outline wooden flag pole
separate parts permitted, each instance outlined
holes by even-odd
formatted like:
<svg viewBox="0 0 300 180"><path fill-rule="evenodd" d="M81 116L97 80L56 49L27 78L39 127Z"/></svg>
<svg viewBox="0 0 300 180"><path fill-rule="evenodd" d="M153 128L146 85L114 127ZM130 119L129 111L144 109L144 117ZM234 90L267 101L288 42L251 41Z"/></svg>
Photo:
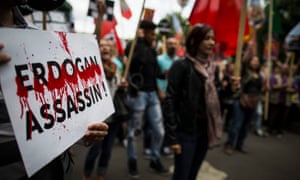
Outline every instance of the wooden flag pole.
<svg viewBox="0 0 300 180"><path fill-rule="evenodd" d="M145 0L143 0L142 10L141 10L139 18L138 23L136 30L135 36L132 42L129 53L128 58L126 64L125 70L123 76L124 79L127 79L128 74L130 66L131 63L134 50L138 36L139 27L141 22L142 17L145 7Z"/></svg>
<svg viewBox="0 0 300 180"><path fill-rule="evenodd" d="M162 52L163 54L166 53L166 35L162 35Z"/></svg>
<svg viewBox="0 0 300 180"><path fill-rule="evenodd" d="M42 12L43 24L43 30L46 30L47 28L47 19L46 15L47 17L47 12L45 11Z"/></svg>
<svg viewBox="0 0 300 180"><path fill-rule="evenodd" d="M289 89L293 87L293 83L294 69L294 64L295 56L294 52L289 52L289 64L290 64L289 68L289 72L288 81L287 88ZM287 94L287 98L286 102L290 103L292 102L294 93L292 93L288 92Z"/></svg>
<svg viewBox="0 0 300 180"><path fill-rule="evenodd" d="M293 83L294 69L294 64L295 56L294 52L289 52L289 65L290 63L289 69L288 84L288 88L292 88Z"/></svg>
<svg viewBox="0 0 300 180"><path fill-rule="evenodd" d="M270 87L270 80L269 82L271 71L271 61L272 43L272 36L273 18L273 0L269 0L270 4L269 9L269 16L268 37L268 49L267 64L266 79L266 83L267 87ZM268 119L269 105L269 98L270 94L269 90L267 90L265 96L264 114L264 120L266 120Z"/></svg>
<svg viewBox="0 0 300 180"><path fill-rule="evenodd" d="M242 50L244 37L245 27L246 18L247 6L247 0L243 0L242 5L242 9L240 18L239 29L238 39L237 46L236 54L235 67L234 75L235 77L239 77L241 72L241 68Z"/></svg>

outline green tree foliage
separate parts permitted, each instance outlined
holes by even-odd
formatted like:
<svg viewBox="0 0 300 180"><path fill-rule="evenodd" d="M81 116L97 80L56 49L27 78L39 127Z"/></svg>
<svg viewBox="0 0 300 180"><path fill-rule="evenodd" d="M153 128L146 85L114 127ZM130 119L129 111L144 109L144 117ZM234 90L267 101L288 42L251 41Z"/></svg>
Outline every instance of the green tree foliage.
<svg viewBox="0 0 300 180"><path fill-rule="evenodd" d="M282 62L285 58L285 54L286 55L284 47L284 40L286 36L293 27L299 22L300 18L300 13L299 9L300 5L300 1L298 0L272 0L274 1L273 18L273 27L272 29L274 38L279 41L280 45L279 58ZM265 22L263 27L257 31L257 41L258 45L257 49L258 55L262 60L263 58L264 42L265 42L267 37L268 31L269 4L268 6L268 3L265 9L266 17L266 22Z"/></svg>
<svg viewBox="0 0 300 180"><path fill-rule="evenodd" d="M185 38L187 34L190 29L190 27L189 23L186 18L182 17L180 13L176 12L178 13L175 13L175 14L179 20L180 22L181 27L182 27L183 35ZM171 26L171 28L170 32L168 36L170 37L175 36L176 33L173 26L172 14L167 14L165 18L163 19L167 19L169 22ZM161 39L161 35L159 34L158 33L158 38Z"/></svg>

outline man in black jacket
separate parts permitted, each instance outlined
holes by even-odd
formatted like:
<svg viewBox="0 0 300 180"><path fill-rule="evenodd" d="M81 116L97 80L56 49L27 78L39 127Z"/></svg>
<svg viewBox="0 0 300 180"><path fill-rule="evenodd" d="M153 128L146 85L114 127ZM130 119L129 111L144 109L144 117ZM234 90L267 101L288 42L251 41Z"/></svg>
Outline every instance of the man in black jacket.
<svg viewBox="0 0 300 180"><path fill-rule="evenodd" d="M141 131L143 123L143 119L147 120L147 122L152 133L151 142L151 158L150 167L158 173L167 173L167 171L160 162L160 149L164 134L164 129L162 119L162 114L159 99L157 93L157 89L156 78L164 78L164 74L160 73L156 58L157 56L155 49L153 48L153 44L155 41L155 31L156 25L149 21L141 21L140 28L144 34L139 38L135 47L131 65L130 64L129 89L128 104L132 112L129 122L128 147L128 157L129 175L133 178L138 178L137 160L137 156L135 142L135 136ZM126 48L126 52L128 55L130 45Z"/></svg>

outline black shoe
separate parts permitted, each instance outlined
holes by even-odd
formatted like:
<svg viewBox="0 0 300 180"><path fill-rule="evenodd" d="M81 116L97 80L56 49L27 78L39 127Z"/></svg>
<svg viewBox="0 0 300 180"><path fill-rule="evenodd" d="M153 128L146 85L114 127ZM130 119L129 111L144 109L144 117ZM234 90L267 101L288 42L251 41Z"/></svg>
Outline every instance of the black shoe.
<svg viewBox="0 0 300 180"><path fill-rule="evenodd" d="M151 160L150 164L150 168L152 168L156 173L163 174L167 174L169 173L168 169L165 168L162 164L159 159L157 160Z"/></svg>
<svg viewBox="0 0 300 180"><path fill-rule="evenodd" d="M139 173L137 167L137 163L136 159L129 159L128 163L129 171L129 176L133 179L138 179L139 177Z"/></svg>

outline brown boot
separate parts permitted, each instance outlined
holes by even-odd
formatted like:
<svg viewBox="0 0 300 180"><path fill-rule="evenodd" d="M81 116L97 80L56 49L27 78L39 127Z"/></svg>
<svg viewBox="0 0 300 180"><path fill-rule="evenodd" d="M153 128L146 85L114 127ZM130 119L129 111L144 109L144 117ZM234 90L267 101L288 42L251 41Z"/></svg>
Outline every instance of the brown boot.
<svg viewBox="0 0 300 180"><path fill-rule="evenodd" d="M230 156L231 154L232 156L233 152L234 149L232 145L226 145L224 149L224 153Z"/></svg>
<svg viewBox="0 0 300 180"><path fill-rule="evenodd" d="M85 176L84 175L83 180L90 180L91 179L90 176Z"/></svg>
<svg viewBox="0 0 300 180"><path fill-rule="evenodd" d="M101 176L98 176L98 180L104 180L104 176L103 175L99 175Z"/></svg>
<svg viewBox="0 0 300 180"><path fill-rule="evenodd" d="M237 151L244 154L248 154L249 153L248 149L242 148L236 148L236 152Z"/></svg>

